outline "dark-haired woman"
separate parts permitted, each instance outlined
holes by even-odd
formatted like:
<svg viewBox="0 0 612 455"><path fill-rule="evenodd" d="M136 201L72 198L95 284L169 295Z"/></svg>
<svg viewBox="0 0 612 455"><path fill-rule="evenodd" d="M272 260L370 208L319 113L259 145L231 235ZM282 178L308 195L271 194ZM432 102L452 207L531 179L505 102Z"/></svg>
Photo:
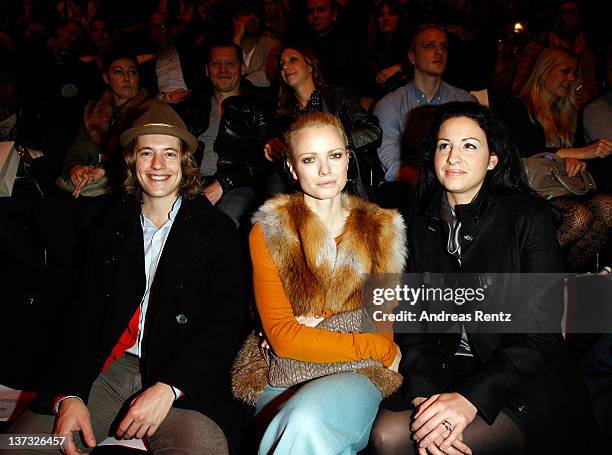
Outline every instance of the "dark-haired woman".
<svg viewBox="0 0 612 455"><path fill-rule="evenodd" d="M481 330L472 331L463 324L454 333L396 334L396 340L402 351L400 370L405 377L401 392L381 410L372 432L372 441L377 453L462 454L509 454L534 453L592 453L588 431L593 429L582 384L560 333L485 333ZM414 213L408 219L409 271L417 273L552 273L561 271L561 258L550 213L546 202L533 195L522 169L519 155L507 132L486 107L471 103L450 103L440 108L434 117L430 133L424 144L424 157ZM520 302L519 312L532 311L541 316L543 300L539 292Z"/></svg>
<svg viewBox="0 0 612 455"><path fill-rule="evenodd" d="M368 73L368 85L374 98L379 99L389 92L406 83L409 77L406 71L409 66L407 60L407 32L405 12L396 0L384 0L375 8L373 29L366 52L366 60Z"/></svg>
<svg viewBox="0 0 612 455"><path fill-rule="evenodd" d="M105 57L103 73L104 80L108 87L98 100L91 102L85 109L83 116L83 123L66 155L62 172L61 187L77 198L80 194L95 196L119 188L123 180L121 152L118 141L119 135L140 115L145 111L148 105L148 94L141 86L136 57L114 50Z"/></svg>
<svg viewBox="0 0 612 455"><path fill-rule="evenodd" d="M328 112L338 117L347 135L349 147L355 152L360 163L377 163L376 149L380 144L382 133L375 118L367 113L360 105L357 99L352 96L343 88L327 85L322 76L318 59L314 53L306 47L294 46L282 49L279 61L279 69L281 77L275 123L278 128L276 136L267 143L264 150L266 158L271 161L276 161L284 157L286 150L286 145L280 138L298 116L305 113L318 112ZM282 190L282 186L276 189Z"/></svg>

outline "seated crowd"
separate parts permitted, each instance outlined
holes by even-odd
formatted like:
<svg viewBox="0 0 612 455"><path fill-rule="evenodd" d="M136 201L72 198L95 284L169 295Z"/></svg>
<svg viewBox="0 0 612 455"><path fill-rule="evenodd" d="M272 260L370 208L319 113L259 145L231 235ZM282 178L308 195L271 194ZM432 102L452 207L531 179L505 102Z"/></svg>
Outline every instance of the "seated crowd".
<svg viewBox="0 0 612 455"><path fill-rule="evenodd" d="M401 333L391 325L372 323L362 300L369 274L458 274L610 272L612 216L612 44L601 30L588 32L588 8L576 1L560 1L546 8L530 0L512 2L365 0L14 1L9 1L0 21L0 141L21 158L13 182L0 165L0 276L4 277L1 385L37 392L30 407L0 429L9 434L55 434L66 436L65 454L88 452L107 437L143 440L150 453L215 454L457 454L603 453L603 433L612 423L612 334L562 336L561 314L554 333L483 333L464 323L442 334L425 324L421 333ZM542 158L558 166L554 189L536 177ZM521 303L531 314L548 315L543 291ZM42 453L49 450L29 446L11 453Z"/></svg>

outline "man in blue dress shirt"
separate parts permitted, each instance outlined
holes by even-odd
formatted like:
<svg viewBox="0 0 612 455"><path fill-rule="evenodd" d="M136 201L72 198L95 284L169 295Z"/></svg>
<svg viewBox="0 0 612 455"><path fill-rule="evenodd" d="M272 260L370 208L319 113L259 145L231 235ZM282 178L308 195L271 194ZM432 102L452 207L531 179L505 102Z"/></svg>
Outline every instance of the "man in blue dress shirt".
<svg viewBox="0 0 612 455"><path fill-rule="evenodd" d="M383 132L382 143L378 150L378 155L383 167L385 181L390 182L398 180L401 163L401 146L402 138L408 125L406 121L408 113L417 107L429 105L438 105L453 101L476 101L475 97L466 91L448 84L441 80L446 67L448 56L448 39L443 28L434 24L426 24L417 29L409 47L408 56L410 62L414 67L414 78L407 84L388 94L377 103L374 113L378 118Z"/></svg>

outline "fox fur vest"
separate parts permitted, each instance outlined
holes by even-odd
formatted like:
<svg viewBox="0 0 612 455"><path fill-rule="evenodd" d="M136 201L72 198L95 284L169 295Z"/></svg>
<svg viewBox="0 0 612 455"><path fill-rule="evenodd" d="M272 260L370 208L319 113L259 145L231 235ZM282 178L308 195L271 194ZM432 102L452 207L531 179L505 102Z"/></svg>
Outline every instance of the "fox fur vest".
<svg viewBox="0 0 612 455"><path fill-rule="evenodd" d="M341 240L338 246L322 222L304 203L302 194L281 195L266 202L252 218L261 228L271 257L278 269L282 284L296 316L327 316L361 308L361 290L368 273L402 273L405 261L405 227L401 215L394 210L384 209L357 197L346 194L342 195L342 205L349 210Z"/></svg>
<svg viewBox="0 0 612 455"><path fill-rule="evenodd" d="M402 273L405 260L405 229L403 219L396 211L384 209L353 196L342 195L342 205L349 210L341 240L338 245L319 218L304 204L303 195L299 193L294 195L280 195L266 202L253 217L253 221L261 226L270 256L278 269L282 285L296 316L321 316L328 317L362 308L361 291L368 273ZM253 334L248 337L239 353L232 369L232 388L235 396L253 406L268 382L269 363L260 352L258 338ZM365 375L378 387L384 397L396 390L402 383L401 375L381 366L356 366L354 371Z"/></svg>

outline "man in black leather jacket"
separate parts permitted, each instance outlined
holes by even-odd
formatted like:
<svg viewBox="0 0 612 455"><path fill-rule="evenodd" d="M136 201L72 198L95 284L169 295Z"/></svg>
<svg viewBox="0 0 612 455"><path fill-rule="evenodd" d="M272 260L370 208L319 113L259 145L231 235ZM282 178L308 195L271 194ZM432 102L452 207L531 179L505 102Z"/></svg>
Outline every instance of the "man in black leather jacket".
<svg viewBox="0 0 612 455"><path fill-rule="evenodd" d="M247 211L255 198L262 174L266 172L266 162L263 156L263 149L268 138L269 125L263 102L254 94L246 93L244 89L247 81L241 81L241 70L243 63L242 50L232 42L211 46L206 67L206 73L210 80L212 91L210 102L210 118L208 128L198 139L205 145L201 168L205 183L203 193L217 208L231 217L238 227L241 218Z"/></svg>

